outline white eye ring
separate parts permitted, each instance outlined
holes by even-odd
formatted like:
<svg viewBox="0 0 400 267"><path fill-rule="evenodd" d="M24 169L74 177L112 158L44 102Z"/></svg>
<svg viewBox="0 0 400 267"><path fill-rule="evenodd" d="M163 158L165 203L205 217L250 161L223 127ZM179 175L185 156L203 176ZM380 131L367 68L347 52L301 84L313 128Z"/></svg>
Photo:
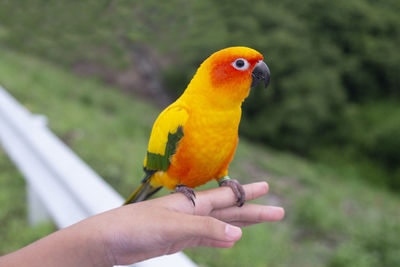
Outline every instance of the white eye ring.
<svg viewBox="0 0 400 267"><path fill-rule="evenodd" d="M249 64L247 60L242 58L239 58L235 60L232 64L232 65L235 69L243 71L248 69L250 64Z"/></svg>

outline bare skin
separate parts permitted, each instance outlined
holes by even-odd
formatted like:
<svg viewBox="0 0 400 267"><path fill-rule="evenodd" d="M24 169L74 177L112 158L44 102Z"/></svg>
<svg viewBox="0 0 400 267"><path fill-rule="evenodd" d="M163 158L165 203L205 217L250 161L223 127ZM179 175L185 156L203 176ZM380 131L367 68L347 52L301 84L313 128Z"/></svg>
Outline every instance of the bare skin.
<svg viewBox="0 0 400 267"><path fill-rule="evenodd" d="M56 232L17 251L0 258L0 266L109 266L130 264L154 257L177 252L189 247L204 246L227 248L231 247L240 239L242 234L241 227L263 222L282 220L284 213L283 208L246 203L241 208L237 207L237 198L227 186L208 190L196 192L196 207L182 194L172 194L164 197L120 207L89 218L62 230ZM243 185L246 195L246 201L258 198L266 194L269 186L264 182Z"/></svg>

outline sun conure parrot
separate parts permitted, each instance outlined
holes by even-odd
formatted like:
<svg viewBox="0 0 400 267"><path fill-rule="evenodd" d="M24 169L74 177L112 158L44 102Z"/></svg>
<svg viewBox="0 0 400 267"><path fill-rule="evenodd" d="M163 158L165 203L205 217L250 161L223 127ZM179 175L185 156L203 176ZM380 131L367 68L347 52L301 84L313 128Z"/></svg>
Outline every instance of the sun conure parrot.
<svg viewBox="0 0 400 267"><path fill-rule="evenodd" d="M167 188L184 194L194 203L195 194L192 188L202 185L213 179L217 180L220 186L230 186L237 197L237 206L243 206L245 199L245 195L242 185L228 176L228 167L234 155L238 142L238 129L241 116L241 107L242 103L249 93L250 87L254 87L262 80L267 88L270 78L270 72L260 53L247 47L230 47L214 53L201 64L193 78L182 95L159 115L153 126L144 163L145 176L139 188L126 200L125 204L142 201L154 194L163 186Z"/></svg>

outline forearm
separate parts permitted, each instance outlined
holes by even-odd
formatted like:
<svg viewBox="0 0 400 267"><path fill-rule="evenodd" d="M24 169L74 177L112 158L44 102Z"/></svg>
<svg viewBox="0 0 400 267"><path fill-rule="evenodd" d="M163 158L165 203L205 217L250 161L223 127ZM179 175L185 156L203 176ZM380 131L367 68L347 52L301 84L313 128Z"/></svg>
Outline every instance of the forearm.
<svg viewBox="0 0 400 267"><path fill-rule="evenodd" d="M62 230L58 231L23 248L10 254L0 257L0 266L39 266L43 267L52 266L97 266L111 266L108 259L107 255L104 250L104 246L102 246L101 235L96 233L96 228L90 227L86 221L84 221Z"/></svg>

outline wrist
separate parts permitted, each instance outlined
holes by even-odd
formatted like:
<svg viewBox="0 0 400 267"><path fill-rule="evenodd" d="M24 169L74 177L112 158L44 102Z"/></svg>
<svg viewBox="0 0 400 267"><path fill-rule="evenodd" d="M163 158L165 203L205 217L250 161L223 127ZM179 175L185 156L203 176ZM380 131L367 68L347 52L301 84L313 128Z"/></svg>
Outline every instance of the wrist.
<svg viewBox="0 0 400 267"><path fill-rule="evenodd" d="M86 262L87 266L104 267L113 266L116 264L112 255L106 233L107 228L103 227L104 225L97 220L98 215L94 217L85 220L73 226L68 230L72 230L71 236L76 236L75 240L77 240L77 246L75 246L75 253L78 255L82 255Z"/></svg>

